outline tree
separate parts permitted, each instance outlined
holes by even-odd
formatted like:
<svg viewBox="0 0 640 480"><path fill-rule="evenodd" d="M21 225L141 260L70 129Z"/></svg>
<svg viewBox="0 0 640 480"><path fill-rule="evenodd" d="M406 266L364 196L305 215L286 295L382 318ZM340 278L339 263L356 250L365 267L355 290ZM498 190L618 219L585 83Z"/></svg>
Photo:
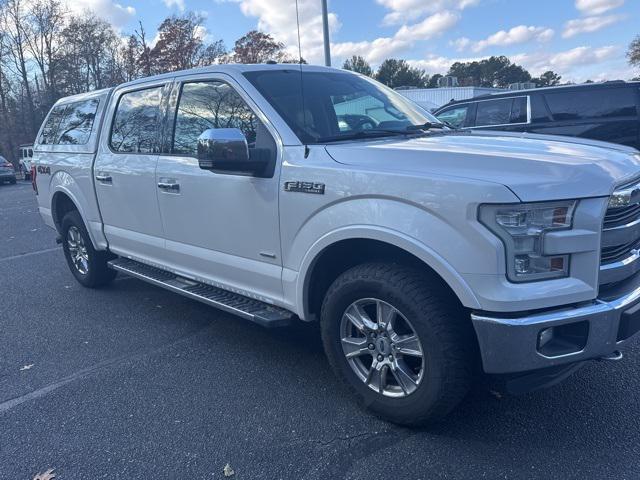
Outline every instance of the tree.
<svg viewBox="0 0 640 480"><path fill-rule="evenodd" d="M444 77L440 74L435 74L430 77L429 82L427 86L427 88L437 88L439 85L439 79Z"/></svg>
<svg viewBox="0 0 640 480"><path fill-rule="evenodd" d="M375 78L379 81L392 88L405 87L410 87L425 88L429 80L427 74L422 70L418 68L412 67L405 60L391 59L387 59L382 62L376 74Z"/></svg>
<svg viewBox="0 0 640 480"><path fill-rule="evenodd" d="M28 50L39 70L46 96L45 108L49 108L57 98L57 75L58 53L60 46L58 40L64 24L65 11L60 0L35 0L31 5L29 19L32 26L32 33L27 40Z"/></svg>
<svg viewBox="0 0 640 480"><path fill-rule="evenodd" d="M143 26L141 21L139 21L139 30L135 30L135 36L137 37L139 46L138 63L140 70L141 75L144 77L150 76L153 68L151 56L151 49L147 42L146 37L146 33Z"/></svg>
<svg viewBox="0 0 640 480"><path fill-rule="evenodd" d="M158 40L150 53L151 62L156 73L189 69L198 65L204 49L204 43L200 35L203 18L192 13L182 16L172 16L164 20L158 28Z"/></svg>
<svg viewBox="0 0 640 480"><path fill-rule="evenodd" d="M505 87L512 83L525 82L531 80L531 75L522 67L512 63L506 56L492 57L480 61L466 62L457 62L452 65L447 75L456 76L461 86Z"/></svg>
<svg viewBox="0 0 640 480"><path fill-rule="evenodd" d="M122 81L123 77L119 71L117 55L121 43L118 35L109 23L92 15L88 14L80 17L71 17L67 25L61 33L61 40L62 44L60 61L61 69L61 77L65 83L66 94L79 93L109 87Z"/></svg>
<svg viewBox="0 0 640 480"><path fill-rule="evenodd" d="M24 98L22 99L26 104L26 112L22 110L23 117L29 134L35 135L36 126L35 119L35 110L32 91L32 87L29 81L28 56L27 48L32 32L25 11L25 5L23 0L7 0L0 11L0 30L5 32L5 41L8 46L9 55L12 60L12 67L21 81L21 86L24 93Z"/></svg>
<svg viewBox="0 0 640 480"><path fill-rule="evenodd" d="M627 57L630 65L640 68L640 34L630 43L627 53Z"/></svg>
<svg viewBox="0 0 640 480"><path fill-rule="evenodd" d="M556 73L552 71L547 71L539 77L532 80L540 87L553 86L559 85L561 81L562 77Z"/></svg>
<svg viewBox="0 0 640 480"><path fill-rule="evenodd" d="M355 55L345 61L342 68L348 70L363 74L370 77L373 75L373 71L369 63L361 56L355 56Z"/></svg>
<svg viewBox="0 0 640 480"><path fill-rule="evenodd" d="M199 58L198 63L201 66L205 66L214 64L222 59L227 53L225 43L221 40L217 40L206 47Z"/></svg>
<svg viewBox="0 0 640 480"><path fill-rule="evenodd" d="M229 60L238 63L248 64L265 63L268 61L275 61L283 63L297 63L297 59L292 59L292 57L286 53L284 44L275 40L271 35L258 31L254 30L249 32L235 42L234 48Z"/></svg>

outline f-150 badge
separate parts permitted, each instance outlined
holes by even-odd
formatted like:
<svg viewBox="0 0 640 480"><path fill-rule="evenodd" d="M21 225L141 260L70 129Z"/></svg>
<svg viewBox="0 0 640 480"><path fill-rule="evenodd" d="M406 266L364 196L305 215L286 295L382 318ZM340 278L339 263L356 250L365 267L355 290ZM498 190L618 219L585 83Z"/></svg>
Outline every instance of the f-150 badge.
<svg viewBox="0 0 640 480"><path fill-rule="evenodd" d="M284 183L284 190L288 192L295 192L317 194L321 194L321 195L325 193L325 184L321 183L298 181L290 181Z"/></svg>

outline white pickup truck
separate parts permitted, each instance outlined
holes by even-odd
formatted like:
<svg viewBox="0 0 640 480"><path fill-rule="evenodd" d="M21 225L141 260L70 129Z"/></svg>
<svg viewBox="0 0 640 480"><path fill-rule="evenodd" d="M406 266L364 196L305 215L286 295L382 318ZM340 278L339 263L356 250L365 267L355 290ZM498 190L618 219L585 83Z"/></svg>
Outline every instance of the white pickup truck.
<svg viewBox="0 0 640 480"><path fill-rule="evenodd" d="M104 286L120 271L272 328L296 321L319 321L327 357L335 370L367 407L385 418L401 424L422 424L445 416L465 395L476 373L497 375L509 391L520 392L554 384L589 359L620 359L619 348L640 329L640 152L617 145L560 137L452 130L395 92L361 75L323 67L282 65L221 65L142 79L114 88L62 99L52 109L37 138L34 157L39 208L46 223L58 231L71 272L84 287Z"/></svg>

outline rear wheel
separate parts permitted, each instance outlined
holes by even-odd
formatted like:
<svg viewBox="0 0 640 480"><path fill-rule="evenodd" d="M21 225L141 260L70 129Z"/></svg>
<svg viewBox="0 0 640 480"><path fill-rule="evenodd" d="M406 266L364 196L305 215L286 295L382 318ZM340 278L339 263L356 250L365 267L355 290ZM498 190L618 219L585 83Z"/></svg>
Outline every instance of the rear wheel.
<svg viewBox="0 0 640 480"><path fill-rule="evenodd" d="M331 365L356 394L365 406L387 420L404 425L420 425L441 419L453 409L467 393L471 383L474 346L471 327L464 311L455 300L429 283L421 272L404 266L384 263L372 263L355 267L341 275L333 284L327 293L322 307L321 324L324 346Z"/></svg>
<svg viewBox="0 0 640 480"><path fill-rule="evenodd" d="M107 262L114 257L107 252L95 250L79 213L75 210L66 214L62 221L62 234L64 254L70 269L77 281L85 287L96 288L103 286L111 282L117 275L116 271L108 267Z"/></svg>

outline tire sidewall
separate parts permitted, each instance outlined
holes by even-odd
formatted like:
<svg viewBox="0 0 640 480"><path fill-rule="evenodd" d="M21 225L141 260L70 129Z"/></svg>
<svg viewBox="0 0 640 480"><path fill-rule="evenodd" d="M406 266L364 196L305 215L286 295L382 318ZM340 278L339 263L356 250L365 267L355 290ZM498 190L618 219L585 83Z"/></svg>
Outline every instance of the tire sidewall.
<svg viewBox="0 0 640 480"><path fill-rule="evenodd" d="M322 308L321 321L325 348L331 364L355 392L365 406L400 423L410 422L413 417L424 415L425 409L436 402L440 395L446 373L443 368L442 355L436 333L424 319L428 312L419 312L410 295L395 286L383 281L371 278L354 280L343 283L338 291L331 291ZM407 318L416 332L421 342L424 356L424 365L423 378L416 391L405 397L396 398L386 397L370 389L353 371L343 353L340 335L340 324L342 316L347 307L357 300L364 298L376 298L384 301L393 306Z"/></svg>

